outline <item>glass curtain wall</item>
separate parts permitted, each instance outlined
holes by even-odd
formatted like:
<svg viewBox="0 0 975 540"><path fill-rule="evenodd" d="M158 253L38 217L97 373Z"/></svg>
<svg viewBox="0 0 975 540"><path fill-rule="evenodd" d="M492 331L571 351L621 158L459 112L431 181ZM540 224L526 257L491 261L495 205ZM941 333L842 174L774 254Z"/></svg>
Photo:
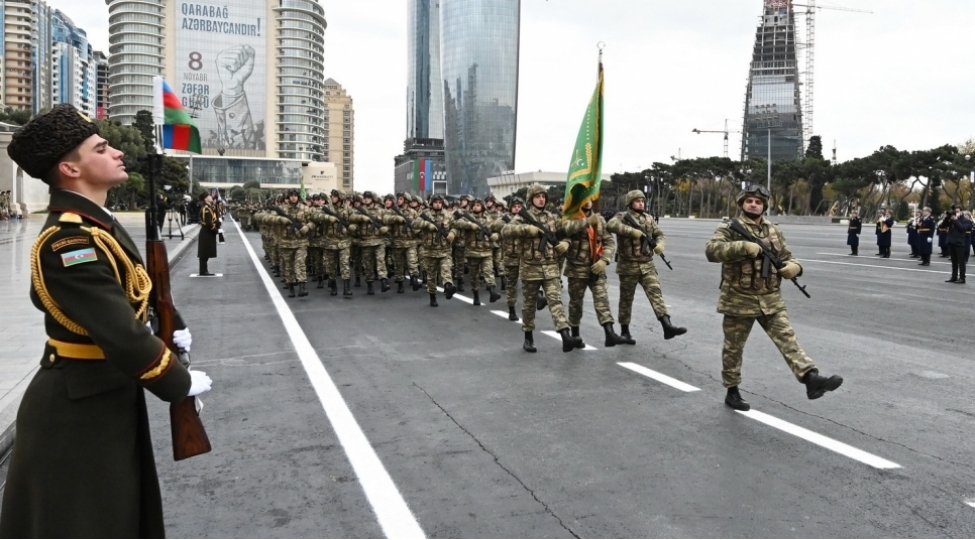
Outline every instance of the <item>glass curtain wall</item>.
<svg viewBox="0 0 975 540"><path fill-rule="evenodd" d="M441 83L440 54L440 0L408 0L408 44L407 135L407 139L443 139L443 87Z"/></svg>

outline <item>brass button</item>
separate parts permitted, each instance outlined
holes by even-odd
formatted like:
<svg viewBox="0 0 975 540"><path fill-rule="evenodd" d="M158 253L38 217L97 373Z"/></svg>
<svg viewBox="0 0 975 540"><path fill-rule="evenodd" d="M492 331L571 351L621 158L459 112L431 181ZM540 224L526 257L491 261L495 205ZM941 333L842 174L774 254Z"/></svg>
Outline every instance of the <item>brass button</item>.
<svg viewBox="0 0 975 540"><path fill-rule="evenodd" d="M49 362L54 363L56 359L55 353L54 355L53 353L49 355Z"/></svg>

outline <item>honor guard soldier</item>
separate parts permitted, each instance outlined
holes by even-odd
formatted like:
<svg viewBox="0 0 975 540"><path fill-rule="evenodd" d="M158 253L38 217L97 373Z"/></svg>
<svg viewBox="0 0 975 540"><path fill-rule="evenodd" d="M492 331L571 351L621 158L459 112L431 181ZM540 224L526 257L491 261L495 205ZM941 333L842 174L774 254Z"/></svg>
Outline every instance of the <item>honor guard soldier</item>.
<svg viewBox="0 0 975 540"><path fill-rule="evenodd" d="M203 372L187 371L173 351L147 328L152 286L137 245L105 206L109 189L124 183L128 177L120 152L99 135L99 127L69 104L61 104L38 116L14 133L6 152L27 173L50 186L49 214L31 251L31 301L43 313L47 339L39 367L24 394L16 419L16 438L11 455L0 516L0 538L109 538L164 537L163 508L150 435L144 389L173 404L210 389L210 380ZM177 313L174 341L178 348L189 351L191 337Z"/></svg>
<svg viewBox="0 0 975 540"><path fill-rule="evenodd" d="M907 238L907 242L910 248L910 258L918 258L919 256L918 251L917 217L912 216L908 221L906 228Z"/></svg>
<svg viewBox="0 0 975 540"><path fill-rule="evenodd" d="M686 333L686 328L672 326L662 293L657 272L652 259L654 255L663 255L665 247L665 239L663 233L651 216L644 213L646 197L641 190L633 190L625 195L625 204L627 209L614 216L607 225L608 230L617 235L617 246L618 260L616 270L620 280L619 318L621 325L621 336L626 344L636 344L629 331L635 290L638 284L643 288L656 317L661 324L666 340ZM655 246L650 249L648 244Z"/></svg>
<svg viewBox="0 0 975 540"><path fill-rule="evenodd" d="M200 277L210 277L215 275L208 271L208 258L217 258L217 239L221 224L220 220L213 205L213 201L210 193L202 193L200 196L201 205L200 214L200 232L197 240L198 244L199 274Z"/></svg>
<svg viewBox="0 0 975 540"><path fill-rule="evenodd" d="M936 226L935 221L931 215L931 209L928 207L923 207L922 214L917 223L918 247L918 253L921 259L920 266L930 266L930 260L933 249L933 238Z"/></svg>
<svg viewBox="0 0 975 540"><path fill-rule="evenodd" d="M950 221L949 212L944 212L941 217L937 229L938 241L938 245L941 251L939 257L941 258L945 258L949 257L949 250L947 240L948 233L951 225Z"/></svg>
<svg viewBox="0 0 975 540"><path fill-rule="evenodd" d="M510 212L496 220L492 225L492 231L501 235L500 242L502 258L502 276L505 281L506 289L506 298L509 314L509 320L518 322L519 318L516 312L517 295L519 276L519 270L521 251L518 237L503 234L504 227L524 208L524 201L515 195L510 202Z"/></svg>
<svg viewBox="0 0 975 540"><path fill-rule="evenodd" d="M491 232L489 228L491 221L484 211L484 203L479 199L473 199L469 206L471 212L459 211L459 219L454 219L453 226L463 238L465 248L466 260L471 277L471 283L473 299L473 305L477 306L481 305L479 294L479 286L482 277L489 295L489 302L494 303L502 297L495 290L495 279L493 265L493 245L500 235Z"/></svg>
<svg viewBox="0 0 975 540"><path fill-rule="evenodd" d="M971 231L973 230L973 223L965 215L960 206L954 205L949 213L950 228L947 239L952 265L951 278L945 282L961 284L966 284L966 267L969 256L968 254Z"/></svg>
<svg viewBox="0 0 975 540"><path fill-rule="evenodd" d="M563 225L564 232L568 238L570 245L565 257L564 275L568 278L569 304L569 314L568 319L572 336L579 336L585 294L587 289L592 292L594 306L599 324L604 328L606 348L625 343L622 338L616 334L613 327L614 321L611 311L608 295L606 268L613 259L616 247L613 236L607 229L607 223L600 214L593 212L593 201L588 201L581 207L586 216L584 219L568 220ZM586 346L581 342L580 347Z"/></svg>
<svg viewBox="0 0 975 540"><path fill-rule="evenodd" d="M724 315L723 326L724 335L722 381L727 390L725 403L735 410L748 411L751 405L740 396L741 372L745 343L755 321L759 323L779 349L797 380L806 385L808 399L816 399L840 386L844 379L835 375L828 378L820 376L817 367L801 348L789 321L780 289L782 279L792 279L802 274L802 268L789 250L779 227L763 218L769 199L769 191L762 185L750 185L736 199L742 213L736 220L764 246L747 241L725 224L719 227L705 248L707 260L722 264L721 284L717 310ZM773 252L786 264L780 269L771 268L767 278L763 276L763 246Z"/></svg>
<svg viewBox="0 0 975 540"><path fill-rule="evenodd" d="M876 226L877 244L879 248L878 256L882 258L890 258L892 236L891 229L894 223L891 210L888 210L879 217Z"/></svg>
<svg viewBox="0 0 975 540"><path fill-rule="evenodd" d="M858 256L859 236L862 231L862 223L858 216L857 212L851 212L849 220L847 244L851 247L851 255Z"/></svg>
<svg viewBox="0 0 975 540"><path fill-rule="evenodd" d="M559 217L545 210L547 199L546 187L536 184L527 189L528 217L517 215L502 231L502 235L520 239L521 254L519 272L524 300L522 314L522 328L525 337L523 347L525 351L533 353L537 351L533 341L533 334L536 310L536 303L531 301L541 288L546 298L555 329L562 336L563 352L569 352L582 345L582 339L571 335L561 300L560 277L558 258L568 250L569 242L559 240L560 228Z"/></svg>
<svg viewBox="0 0 975 540"><path fill-rule="evenodd" d="M428 272L427 281L427 289L430 296L430 307L438 307L437 296L436 298L438 277L443 281L445 298L450 300L457 290L453 283L452 248L457 233L452 230L452 215L444 210L444 198L438 194L433 194L430 199L430 210L421 212L419 216L412 224L415 230L420 231L424 258L424 266Z"/></svg>

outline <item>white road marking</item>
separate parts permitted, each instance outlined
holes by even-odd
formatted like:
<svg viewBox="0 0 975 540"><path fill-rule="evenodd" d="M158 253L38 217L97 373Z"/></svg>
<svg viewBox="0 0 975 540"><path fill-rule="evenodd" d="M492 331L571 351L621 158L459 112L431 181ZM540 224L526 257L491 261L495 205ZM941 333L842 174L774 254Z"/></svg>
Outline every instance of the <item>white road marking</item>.
<svg viewBox="0 0 975 540"><path fill-rule="evenodd" d="M974 508L975 508L975 501L966 501L966 504Z"/></svg>
<svg viewBox="0 0 975 540"><path fill-rule="evenodd" d="M498 310L496 310L490 311L494 314L506 319L508 319L510 313ZM513 322L521 322L521 321L520 317L517 321L510 321Z"/></svg>
<svg viewBox="0 0 975 540"><path fill-rule="evenodd" d="M462 295L457 294L455 293L452 297L451 299L458 299L469 304L473 305L473 299L468 298ZM444 289L441 287L437 287L437 291L444 292Z"/></svg>
<svg viewBox="0 0 975 540"><path fill-rule="evenodd" d="M201 276L198 274L190 274L190 276L188 277L194 278L198 278L223 277L223 273L217 273L210 276Z"/></svg>
<svg viewBox="0 0 975 540"><path fill-rule="evenodd" d="M634 363L624 362L620 362L618 365L635 372L684 392L692 392L699 391L700 389L668 376Z"/></svg>
<svg viewBox="0 0 975 540"><path fill-rule="evenodd" d="M561 341L561 335L554 331L542 331L542 333L548 336ZM598 349L587 344L582 350L587 351L594 351Z"/></svg>
<svg viewBox="0 0 975 540"><path fill-rule="evenodd" d="M855 256L850 254L819 252L815 255L823 255L841 257L847 257L856 258L862 260L878 259L879 257L869 255L861 256ZM909 262L913 262L917 263L921 259L913 258L904 259L902 258L886 259L890 261ZM946 265L950 265L950 262L931 260L931 264ZM932 259L939 258L941 256L932 255Z"/></svg>
<svg viewBox="0 0 975 540"><path fill-rule="evenodd" d="M902 467L897 464L830 438L753 409L749 411L735 411L741 414L755 420L845 456L879 469L893 469Z"/></svg>
<svg viewBox="0 0 975 540"><path fill-rule="evenodd" d="M798 259L802 262L810 262L826 264L842 265L878 268L892 270L920 272L945 274L945 271L929 270L906 268L888 266L840 262L834 261L827 261L807 259Z"/></svg>
<svg viewBox="0 0 975 540"><path fill-rule="evenodd" d="M330 422L351 464L368 500L374 511L385 536L389 538L425 538L424 532L360 427L282 295L276 283L269 275L259 260L246 236L235 223L244 245L266 288Z"/></svg>

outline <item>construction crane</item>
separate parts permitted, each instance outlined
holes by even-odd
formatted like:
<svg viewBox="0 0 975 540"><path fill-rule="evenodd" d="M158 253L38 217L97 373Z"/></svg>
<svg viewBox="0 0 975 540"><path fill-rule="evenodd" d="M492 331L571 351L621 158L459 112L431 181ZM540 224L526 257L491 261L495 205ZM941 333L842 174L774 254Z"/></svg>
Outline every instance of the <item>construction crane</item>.
<svg viewBox="0 0 975 540"><path fill-rule="evenodd" d="M725 128L723 131L705 130L693 129L692 132L697 134L706 133L723 133L724 137L724 157L727 158L729 157L729 133L743 133L740 131L728 131L728 121L726 118L725 123Z"/></svg>
<svg viewBox="0 0 975 540"><path fill-rule="evenodd" d="M835 6L816 5L816 0L806 0L807 4L792 4L793 7L806 7L806 41L805 46L806 74L803 94L804 98L803 115L803 138L807 141L813 136L814 96L815 38L815 14L817 9L825 9L870 14L874 13L871 11Z"/></svg>

